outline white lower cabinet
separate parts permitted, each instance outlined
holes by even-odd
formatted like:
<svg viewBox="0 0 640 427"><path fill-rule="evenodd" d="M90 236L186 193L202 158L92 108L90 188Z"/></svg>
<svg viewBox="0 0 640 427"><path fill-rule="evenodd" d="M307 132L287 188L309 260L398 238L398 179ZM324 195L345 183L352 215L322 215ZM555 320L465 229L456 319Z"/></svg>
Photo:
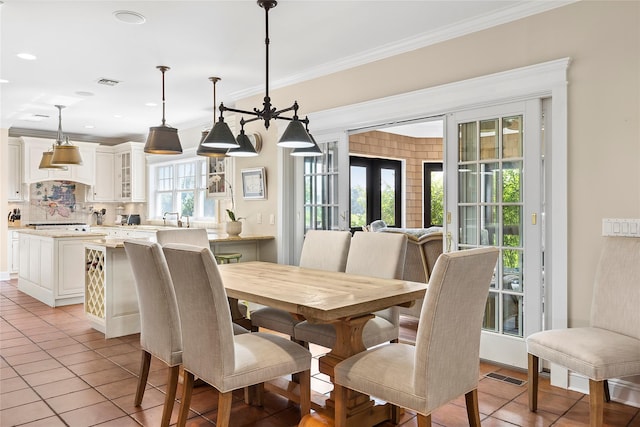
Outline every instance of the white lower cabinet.
<svg viewBox="0 0 640 427"><path fill-rule="evenodd" d="M52 307L80 303L84 302L84 238L60 238L46 237L19 232L19 245L20 249L18 281L18 289Z"/></svg>

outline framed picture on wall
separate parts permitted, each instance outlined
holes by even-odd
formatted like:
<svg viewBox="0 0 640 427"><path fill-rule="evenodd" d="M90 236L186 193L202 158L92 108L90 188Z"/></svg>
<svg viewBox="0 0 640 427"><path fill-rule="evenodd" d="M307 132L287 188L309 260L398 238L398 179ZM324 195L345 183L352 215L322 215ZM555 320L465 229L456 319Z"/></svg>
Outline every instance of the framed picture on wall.
<svg viewBox="0 0 640 427"><path fill-rule="evenodd" d="M242 179L243 199L266 199L266 187L265 170L264 166L259 168L245 169L241 171Z"/></svg>

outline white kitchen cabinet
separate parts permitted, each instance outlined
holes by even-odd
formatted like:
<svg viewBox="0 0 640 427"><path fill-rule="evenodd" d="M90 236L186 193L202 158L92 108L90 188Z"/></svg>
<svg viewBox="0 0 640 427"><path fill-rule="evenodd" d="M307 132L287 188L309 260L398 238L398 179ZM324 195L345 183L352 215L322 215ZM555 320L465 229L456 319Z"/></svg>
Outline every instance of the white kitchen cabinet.
<svg viewBox="0 0 640 427"><path fill-rule="evenodd" d="M112 148L99 146L96 150L95 171L95 184L88 188L87 200L95 202L112 202L116 199L114 191L115 187L114 181L115 167L115 155Z"/></svg>
<svg viewBox="0 0 640 427"><path fill-rule="evenodd" d="M143 143L128 142L114 146L115 158L115 197L117 201L128 202L146 202L146 163Z"/></svg>
<svg viewBox="0 0 640 427"><path fill-rule="evenodd" d="M8 181L7 196L9 202L23 201L24 198L22 190L22 148L19 141L10 139L8 143Z"/></svg>
<svg viewBox="0 0 640 427"><path fill-rule="evenodd" d="M66 170L53 170L39 169L39 165L42 158L42 152L50 150L55 141L51 139L36 138L30 137L21 137L23 145L23 165L24 173L23 180L27 184L49 180L64 180L73 181L89 185L94 185L95 181L95 156L97 144L93 143L75 142L71 142L78 146L83 161L83 165L69 165Z"/></svg>
<svg viewBox="0 0 640 427"><path fill-rule="evenodd" d="M14 230L8 230L8 245L7 250L9 273L13 275L18 273L19 269L19 261L20 257L19 246L19 233Z"/></svg>
<svg viewBox="0 0 640 427"><path fill-rule="evenodd" d="M84 244L87 239L94 239L104 236L96 233L68 232L62 233L54 230L32 231L18 231L20 252L18 280L18 289L52 307L80 303L84 302L84 281L85 271Z"/></svg>

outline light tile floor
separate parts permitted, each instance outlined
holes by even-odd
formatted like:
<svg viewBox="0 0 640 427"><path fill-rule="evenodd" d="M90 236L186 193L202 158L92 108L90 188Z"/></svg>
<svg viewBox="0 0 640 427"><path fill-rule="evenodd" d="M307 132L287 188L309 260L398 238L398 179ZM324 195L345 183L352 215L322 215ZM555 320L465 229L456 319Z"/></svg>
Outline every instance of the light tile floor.
<svg viewBox="0 0 640 427"><path fill-rule="evenodd" d="M161 417L165 389L166 367L156 359L152 362L148 385L141 408L133 406L140 355L137 335L105 340L104 335L90 328L84 316L82 304L52 309L17 290L14 280L0 282L0 426L7 426L146 426L157 426ZM483 427L532 426L554 426L563 427L588 425L588 398L579 393L551 387L546 379L541 379L538 413L527 411L527 385L518 386L483 376L491 372L526 380L526 373L481 363L481 379L479 385L480 412ZM265 405L261 408L245 405L239 391L233 403L231 421L232 426L285 427L298 425L299 412L286 398L265 392ZM188 426L213 426L217 411L217 393L210 386L195 388ZM616 403L609 403L604 406L606 426L640 427L640 409ZM454 427L468 425L463 396L455 401L435 411L432 418L434 425ZM327 350L313 345L314 360L312 385L315 401L320 399L333 388L325 376L317 371L317 357ZM415 337L416 322L404 319L400 340L412 341ZM415 415L407 411L400 422L403 427L417 427ZM172 423L177 422L178 401L173 412ZM391 427L392 423L382 423L380 427Z"/></svg>

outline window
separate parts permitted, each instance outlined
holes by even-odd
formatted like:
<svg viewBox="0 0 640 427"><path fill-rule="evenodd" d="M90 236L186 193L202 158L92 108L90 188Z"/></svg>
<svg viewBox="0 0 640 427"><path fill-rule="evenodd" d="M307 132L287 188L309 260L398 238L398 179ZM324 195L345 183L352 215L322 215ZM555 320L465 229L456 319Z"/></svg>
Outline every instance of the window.
<svg viewBox="0 0 640 427"><path fill-rule="evenodd" d="M350 227L352 231L360 230L363 226L381 218L389 227L401 227L401 200L402 195L401 188L401 161L386 159L350 156L350 178L351 212Z"/></svg>
<svg viewBox="0 0 640 427"><path fill-rule="evenodd" d="M165 212L177 212L183 216L188 216L199 219L215 220L216 212L216 200L207 198L207 187L208 159L193 159L188 161L168 164L160 164L152 167L152 185L155 189L155 195L150 199L154 201L150 211L150 217L161 218Z"/></svg>
<svg viewBox="0 0 640 427"><path fill-rule="evenodd" d="M423 199L424 201L424 227L439 226L443 226L444 198L443 175L443 168L442 163L424 163L423 167L424 191Z"/></svg>

